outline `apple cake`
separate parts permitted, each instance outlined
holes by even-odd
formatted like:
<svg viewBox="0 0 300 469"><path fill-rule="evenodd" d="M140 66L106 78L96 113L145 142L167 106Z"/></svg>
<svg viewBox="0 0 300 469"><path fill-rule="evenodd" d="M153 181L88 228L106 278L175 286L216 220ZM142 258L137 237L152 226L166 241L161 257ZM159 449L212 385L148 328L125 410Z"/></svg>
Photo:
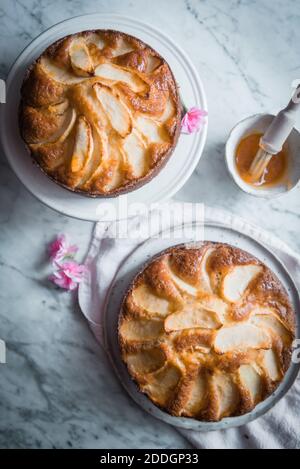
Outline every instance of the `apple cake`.
<svg viewBox="0 0 300 469"><path fill-rule="evenodd" d="M119 340L122 357L138 387L155 404L172 415L188 417L204 421L218 421L225 417L235 416L247 413L274 391L283 378L290 364L293 340L295 332L295 314L286 291L281 283L268 267L248 253L227 244L206 242L191 246L175 246L155 257L133 281L123 301L119 319Z"/></svg>
<svg viewBox="0 0 300 469"><path fill-rule="evenodd" d="M167 161L176 145L180 131L181 107L177 86L173 75L166 61L154 50L140 40L124 33L110 30L86 31L65 37L48 47L28 70L22 86L19 119L21 135L34 160L48 176L68 189L91 196L114 196L136 189L153 178Z"/></svg>

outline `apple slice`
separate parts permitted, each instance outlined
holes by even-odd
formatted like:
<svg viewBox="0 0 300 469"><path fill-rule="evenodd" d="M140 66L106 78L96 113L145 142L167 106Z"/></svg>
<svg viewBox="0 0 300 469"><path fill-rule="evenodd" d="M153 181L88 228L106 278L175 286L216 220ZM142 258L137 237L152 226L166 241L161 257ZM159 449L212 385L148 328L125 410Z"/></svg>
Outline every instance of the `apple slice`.
<svg viewBox="0 0 300 469"><path fill-rule="evenodd" d="M69 120L67 120L64 128L61 135L60 136L57 141L58 142L56 143L65 141L73 129L73 128L75 124L77 115L76 116L76 111L72 108L70 111L70 115Z"/></svg>
<svg viewBox="0 0 300 469"><path fill-rule="evenodd" d="M148 57L146 71L147 74L151 73L158 68L162 64L162 60L159 58L155 56L150 54Z"/></svg>
<svg viewBox="0 0 300 469"><path fill-rule="evenodd" d="M250 321L257 326L262 327L267 329L276 336L279 336L284 343L289 343L291 339L291 336L289 332L283 324L274 314L270 313L271 314L261 314L253 316Z"/></svg>
<svg viewBox="0 0 300 469"><path fill-rule="evenodd" d="M227 300L231 302L236 302L240 300L248 286L251 281L262 271L262 267L254 264L249 264L247 265L237 266L233 267L231 271L224 277L222 285L222 289L223 297Z"/></svg>
<svg viewBox="0 0 300 469"><path fill-rule="evenodd" d="M49 75L53 80L66 85L80 83L88 78L82 76L81 77L73 75L75 74L57 65L48 58L42 57L40 62L41 66L45 73Z"/></svg>
<svg viewBox="0 0 300 469"><path fill-rule="evenodd" d="M84 116L79 116L78 121L76 132L75 140L75 144L72 157L71 158L71 171L74 173L82 170L91 157L93 150L93 144L92 133L90 125Z"/></svg>
<svg viewBox="0 0 300 469"><path fill-rule="evenodd" d="M192 415L199 413L206 401L207 381L205 374L200 371L192 385L187 403L185 405L185 411Z"/></svg>
<svg viewBox="0 0 300 469"><path fill-rule="evenodd" d="M261 395L262 391L262 382L260 376L253 366L249 364L244 364L239 369L239 375L242 385L246 388L250 395L252 402L255 404Z"/></svg>
<svg viewBox="0 0 300 469"><path fill-rule="evenodd" d="M86 184L88 185L92 184L93 181L98 180L101 176L103 169L103 165L107 163L109 158L108 139L106 132L94 124L93 131L94 148L93 157L93 165L86 180Z"/></svg>
<svg viewBox="0 0 300 469"><path fill-rule="evenodd" d="M152 348L148 349L140 350L135 353L128 355L126 360L129 367L131 371L135 374L142 374L147 373L154 372L161 368L165 364L166 356L162 349L157 347L158 348Z"/></svg>
<svg viewBox="0 0 300 469"><path fill-rule="evenodd" d="M128 166L128 178L138 178L143 176L147 170L146 149L142 141L139 137L135 131L134 131L124 139L123 148L125 155L125 160Z"/></svg>
<svg viewBox="0 0 300 469"><path fill-rule="evenodd" d="M88 45L93 44L100 51L106 46L104 39L98 33L94 32L94 33L89 34L86 39L87 46Z"/></svg>
<svg viewBox="0 0 300 469"><path fill-rule="evenodd" d="M113 57L117 57L128 53L134 51L134 49L132 45L131 45L123 39L120 39L117 48L113 50Z"/></svg>
<svg viewBox="0 0 300 469"><path fill-rule="evenodd" d="M175 366L171 364L166 364L163 368L152 374L147 375L147 379L148 383L142 387L143 392L149 393L152 399L154 399L158 404L162 405L166 405L176 387L179 382L181 377L181 373L179 369Z"/></svg>
<svg viewBox="0 0 300 469"><path fill-rule="evenodd" d="M179 276L175 275L173 271L171 269L169 264L169 274L171 278L178 288L182 291L192 296L196 296L198 291L195 287L182 280Z"/></svg>
<svg viewBox="0 0 300 469"><path fill-rule="evenodd" d="M224 417L233 411L236 407L239 401L239 393L237 387L233 381L230 376L224 373L217 373L213 375L213 384L215 388L216 392L216 401L218 405L218 418Z"/></svg>
<svg viewBox="0 0 300 469"><path fill-rule="evenodd" d="M163 331L163 325L162 321L153 319L153 320L144 319L138 318L139 319L134 319L123 321L120 328L120 333L124 340L141 342L150 340L157 339Z"/></svg>
<svg viewBox="0 0 300 469"><path fill-rule="evenodd" d="M159 125L154 121L148 118L142 117L143 116L138 116L135 121L136 127L145 138L148 144L153 143L164 143L165 141L162 137L160 133L161 130Z"/></svg>
<svg viewBox="0 0 300 469"><path fill-rule="evenodd" d="M106 191L110 191L116 188L121 184L122 184L123 178L123 173L122 169L123 159L121 151L119 149L115 149L112 159L106 164L109 168L108 172L109 176L108 180L105 185L105 189ZM110 153L112 154L112 150Z"/></svg>
<svg viewBox="0 0 300 469"><path fill-rule="evenodd" d="M126 107L120 100L112 91L109 87L103 86L96 82L93 86L97 97L103 108L110 122L112 127L124 138L131 132L132 128L132 122L131 117Z"/></svg>
<svg viewBox="0 0 300 469"><path fill-rule="evenodd" d="M169 302L165 299L159 297L153 294L149 287L145 284L142 284L135 289L134 289L133 293L133 297L134 303L150 313L156 314L160 316L164 317L168 314L169 310Z"/></svg>
<svg viewBox="0 0 300 469"><path fill-rule="evenodd" d="M276 381L280 379L281 375L276 354L272 349L268 350L265 350L263 353L262 365L264 370L267 375L272 381Z"/></svg>
<svg viewBox="0 0 300 469"><path fill-rule="evenodd" d="M271 347L271 339L269 334L264 330L254 325L247 323L243 323L225 327L217 331L214 346L217 353L224 353L232 351L244 351L248 349L266 349Z"/></svg>
<svg viewBox="0 0 300 469"><path fill-rule="evenodd" d="M187 329L194 328L198 328L215 329L221 326L220 322L217 315L214 312L203 309L201 305L193 304L187 304L184 309L178 312L172 314L167 317L164 324L165 330L168 332Z"/></svg>
<svg viewBox="0 0 300 469"><path fill-rule="evenodd" d="M209 292L212 292L212 288L207 266L208 260L210 256L216 248L208 247L210 248L207 248L203 255L202 260L200 266L200 286L201 290Z"/></svg>
<svg viewBox="0 0 300 469"><path fill-rule="evenodd" d="M69 49L69 53L72 67L75 73L80 76L90 76L93 72L93 63L88 50L87 46L81 41L73 41Z"/></svg>
<svg viewBox="0 0 300 469"><path fill-rule="evenodd" d="M176 110L173 102L172 99L167 99L165 107L162 113L157 119L158 121L162 123L166 123L169 119L175 115Z"/></svg>
<svg viewBox="0 0 300 469"><path fill-rule="evenodd" d="M134 92L138 93L144 90L147 84L142 80L135 74L123 69L119 66L108 63L102 63L96 67L95 72L95 76L108 80L113 84L117 82L122 82L127 84Z"/></svg>
<svg viewBox="0 0 300 469"><path fill-rule="evenodd" d="M199 301L204 309L215 312L218 316L220 321L224 324L224 318L228 309L228 305L221 299L217 296L212 294L208 294L204 296L202 296L199 300Z"/></svg>

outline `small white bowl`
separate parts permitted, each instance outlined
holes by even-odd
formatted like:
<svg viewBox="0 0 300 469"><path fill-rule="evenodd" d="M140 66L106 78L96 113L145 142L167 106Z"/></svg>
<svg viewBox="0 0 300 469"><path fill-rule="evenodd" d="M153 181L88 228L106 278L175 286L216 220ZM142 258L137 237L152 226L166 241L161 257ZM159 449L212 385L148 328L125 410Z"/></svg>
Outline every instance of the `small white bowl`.
<svg viewBox="0 0 300 469"><path fill-rule="evenodd" d="M271 187L255 187L248 184L241 178L237 170L235 158L238 145L243 138L254 133L264 133L270 124L274 116L270 114L256 114L241 121L232 129L226 144L225 154L227 167L230 174L237 185L245 192L256 197L271 198L279 196L289 192L296 187L300 180L300 133L294 128L287 140L288 150L288 173L289 187L284 183Z"/></svg>

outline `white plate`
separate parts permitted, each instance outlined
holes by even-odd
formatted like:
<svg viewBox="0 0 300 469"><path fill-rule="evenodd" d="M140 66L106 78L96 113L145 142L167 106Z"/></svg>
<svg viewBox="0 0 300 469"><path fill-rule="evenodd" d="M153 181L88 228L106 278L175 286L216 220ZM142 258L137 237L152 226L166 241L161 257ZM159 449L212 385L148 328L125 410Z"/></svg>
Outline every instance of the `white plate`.
<svg viewBox="0 0 300 469"><path fill-rule="evenodd" d="M118 317L122 300L130 284L134 277L148 260L160 252L173 245L187 242L187 239L178 239L174 235L173 239L150 238L136 249L122 265L116 276L112 286L105 311L104 320L105 344L115 370L124 387L138 405L155 417L165 422L178 427L206 432L244 425L263 415L275 405L288 391L296 379L300 368L300 364L292 363L282 382L273 394L264 401L256 406L252 412L237 417L225 418L218 422L203 422L188 418L172 416L156 407L147 397L138 391L137 387L129 375L126 367L122 361L119 348L117 331L118 327ZM227 243L245 250L254 255L268 266L278 277L285 287L296 312L297 324L297 337L300 337L300 324L299 320L300 308L299 297L296 286L292 278L278 258L272 253L272 249L267 248L247 233L252 229L241 232L220 223L209 222L205 224L204 239L214 241ZM174 227L175 231L179 228Z"/></svg>
<svg viewBox="0 0 300 469"><path fill-rule="evenodd" d="M194 67L183 50L166 35L151 26L130 18L114 15L91 14L72 18L55 25L43 33L30 43L17 59L10 71L7 81L7 97L5 105L0 105L0 135L4 151L12 168L21 181L31 193L48 206L60 212L73 217L86 220L95 221L99 219L99 205L104 202L110 202L116 208L120 198L94 199L75 194L59 186L42 173L39 168L33 165L18 131L18 108L20 96L19 92L25 70L43 51L46 47L58 39L66 35L83 30L102 28L119 30L136 36L150 45L155 49L166 59L173 71L180 88L180 94L186 107L197 106L207 110L206 99L202 83ZM176 149L167 164L155 178L143 187L125 196L129 203L138 201L146 204L157 203L171 197L183 186L194 170L202 153L206 139L207 129L207 123L201 132L190 135L181 134Z"/></svg>

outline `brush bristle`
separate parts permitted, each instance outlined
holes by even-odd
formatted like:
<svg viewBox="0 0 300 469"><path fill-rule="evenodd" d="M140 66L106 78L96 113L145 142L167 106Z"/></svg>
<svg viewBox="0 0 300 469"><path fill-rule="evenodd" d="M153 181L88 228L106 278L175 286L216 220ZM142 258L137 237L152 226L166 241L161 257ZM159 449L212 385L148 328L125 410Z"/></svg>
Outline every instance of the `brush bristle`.
<svg viewBox="0 0 300 469"><path fill-rule="evenodd" d="M267 152L261 148L260 147L254 159L251 164L249 171L250 174L253 180L254 181L258 181L263 174L273 155Z"/></svg>

